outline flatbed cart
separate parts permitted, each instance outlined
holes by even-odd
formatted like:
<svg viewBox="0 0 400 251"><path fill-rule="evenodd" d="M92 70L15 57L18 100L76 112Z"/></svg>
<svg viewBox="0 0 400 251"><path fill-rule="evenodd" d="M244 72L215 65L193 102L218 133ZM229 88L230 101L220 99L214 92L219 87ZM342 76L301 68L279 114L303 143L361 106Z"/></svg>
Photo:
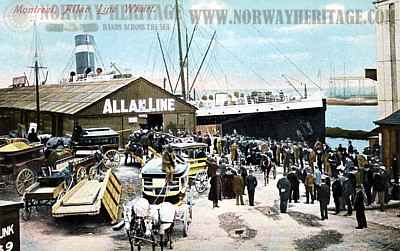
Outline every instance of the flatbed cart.
<svg viewBox="0 0 400 251"><path fill-rule="evenodd" d="M22 216L24 220L29 220L31 217L32 210L34 207L37 211L41 207L46 207L50 208L65 191L66 183L64 177L41 177L34 184L27 188L24 194L23 198L24 204L24 208Z"/></svg>
<svg viewBox="0 0 400 251"><path fill-rule="evenodd" d="M75 158L71 156L57 161L53 167L49 171L49 175L44 177L39 177L37 181L26 189L23 198L24 203L23 220L29 220L32 213L32 207L37 210L41 207L51 207L70 189L83 180L88 178L93 179L97 174L97 169L101 167L102 163L94 156L90 156L83 158Z"/></svg>

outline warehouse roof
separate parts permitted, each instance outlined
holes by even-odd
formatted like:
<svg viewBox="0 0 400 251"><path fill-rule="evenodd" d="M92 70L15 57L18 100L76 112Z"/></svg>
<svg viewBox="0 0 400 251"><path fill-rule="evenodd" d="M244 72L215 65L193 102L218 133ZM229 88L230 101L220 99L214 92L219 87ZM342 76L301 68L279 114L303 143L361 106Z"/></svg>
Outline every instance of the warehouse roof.
<svg viewBox="0 0 400 251"><path fill-rule="evenodd" d="M115 91L132 82L132 79L119 80L102 82L90 82L59 85L46 85L40 86L40 110L43 111L73 115L78 112L105 97ZM35 86L31 86L29 87L0 89L0 108L10 108L26 110L36 110Z"/></svg>
<svg viewBox="0 0 400 251"><path fill-rule="evenodd" d="M377 121L373 122L376 124L380 126L385 126L400 125L400 111L397 111L392 114L384 119Z"/></svg>
<svg viewBox="0 0 400 251"><path fill-rule="evenodd" d="M73 115L79 112L125 86L135 82L138 79L134 79L124 79L101 81L77 83L59 85L46 85L40 86L40 111ZM26 110L36 110L35 86L31 86L29 87L0 89L0 108L6 108ZM139 78L148 82L146 79ZM153 85L156 87L162 89L156 85Z"/></svg>

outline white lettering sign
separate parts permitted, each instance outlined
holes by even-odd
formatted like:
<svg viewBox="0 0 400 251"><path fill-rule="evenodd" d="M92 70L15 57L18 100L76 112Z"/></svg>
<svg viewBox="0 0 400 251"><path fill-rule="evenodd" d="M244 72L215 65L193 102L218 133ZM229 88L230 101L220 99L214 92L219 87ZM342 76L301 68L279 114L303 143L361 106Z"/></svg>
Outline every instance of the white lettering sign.
<svg viewBox="0 0 400 251"><path fill-rule="evenodd" d="M14 247L14 245L12 241L7 242L4 246L2 245L0 245L0 251L12 251Z"/></svg>
<svg viewBox="0 0 400 251"><path fill-rule="evenodd" d="M138 121L138 117L129 117L128 119L128 123L132 124L133 123L137 123Z"/></svg>
<svg viewBox="0 0 400 251"><path fill-rule="evenodd" d="M0 240L4 238L14 234L14 229L13 224L10 225L2 228L0 234Z"/></svg>
<svg viewBox="0 0 400 251"><path fill-rule="evenodd" d="M130 100L130 102L126 102L125 100L116 100L106 99L104 105L103 110L103 114L107 114L130 113L147 113L154 112L175 111L176 108L175 103L175 99L162 98L158 99L148 98L149 99Z"/></svg>

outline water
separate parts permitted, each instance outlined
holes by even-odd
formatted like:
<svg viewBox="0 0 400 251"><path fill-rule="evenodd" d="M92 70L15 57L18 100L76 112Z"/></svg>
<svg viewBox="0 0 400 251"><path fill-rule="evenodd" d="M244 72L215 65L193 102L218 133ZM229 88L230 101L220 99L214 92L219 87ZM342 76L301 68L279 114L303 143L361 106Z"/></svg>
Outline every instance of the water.
<svg viewBox="0 0 400 251"><path fill-rule="evenodd" d="M337 148L339 144L343 144L341 145L346 148L348 147L348 139L338 138L326 138L326 142L329 146L333 148ZM368 146L368 141L362 140L351 140L354 147L356 149L360 152L362 153L363 149Z"/></svg>
<svg viewBox="0 0 400 251"><path fill-rule="evenodd" d="M339 127L344 129L353 130L359 130L370 131L377 126L372 122L378 120L378 106L328 106L326 116L326 123L327 127Z"/></svg>
<svg viewBox="0 0 400 251"><path fill-rule="evenodd" d="M378 106L328 106L326 114L326 127L339 127L344 129L353 130L359 130L370 131L377 126L372 122L378 120ZM336 147L340 144L347 148L348 143L348 139L332 138L327 138L326 140L328 144L332 147ZM360 140L352 140L353 146L360 151L361 151L368 145L368 141Z"/></svg>

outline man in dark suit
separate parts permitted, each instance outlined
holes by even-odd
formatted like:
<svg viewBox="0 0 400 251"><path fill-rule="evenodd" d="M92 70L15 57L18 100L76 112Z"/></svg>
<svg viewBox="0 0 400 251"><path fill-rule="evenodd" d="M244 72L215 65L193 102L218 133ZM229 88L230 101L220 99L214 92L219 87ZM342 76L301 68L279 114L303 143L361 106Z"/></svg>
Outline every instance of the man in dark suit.
<svg viewBox="0 0 400 251"><path fill-rule="evenodd" d="M249 174L246 179L246 184L248 193L249 203L250 206L254 206L254 203L255 189L257 186L257 180L255 176L253 175L254 171L252 170L250 170Z"/></svg>
<svg viewBox="0 0 400 251"><path fill-rule="evenodd" d="M277 185L278 191L279 189L280 201L280 212L282 213L286 213L287 211L288 199L289 201L291 185L289 180L288 180L286 176L284 176L278 181Z"/></svg>
<svg viewBox="0 0 400 251"><path fill-rule="evenodd" d="M330 200L330 186L328 185L330 182L328 177L324 177L322 180L322 182L319 189L318 190L318 199L320 203L321 220L329 219L328 218L328 207Z"/></svg>

